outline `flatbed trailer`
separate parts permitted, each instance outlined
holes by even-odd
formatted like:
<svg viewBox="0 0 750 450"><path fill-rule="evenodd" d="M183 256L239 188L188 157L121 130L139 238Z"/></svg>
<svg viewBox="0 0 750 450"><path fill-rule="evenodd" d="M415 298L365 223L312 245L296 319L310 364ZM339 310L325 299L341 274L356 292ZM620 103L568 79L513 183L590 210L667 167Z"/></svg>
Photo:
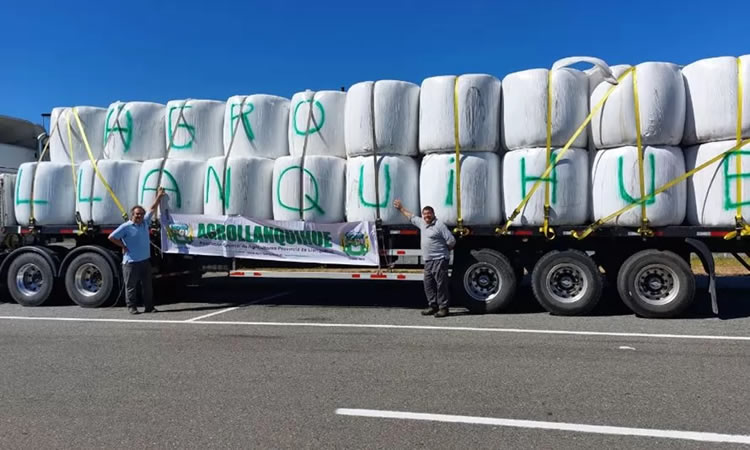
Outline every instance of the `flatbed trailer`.
<svg viewBox="0 0 750 450"><path fill-rule="evenodd" d="M544 235L538 227L514 227L503 233L495 227L467 227L457 234L457 243L452 256L451 276L453 304L463 304L474 313L495 313L504 311L513 301L517 287L525 273L529 273L534 296L547 311L561 315L578 315L590 312L601 298L605 279L615 285L623 302L638 315L657 318L678 316L694 301L696 294L695 278L690 265L690 256L696 253L709 277L708 291L714 313L718 313L713 253L747 254L750 250L750 241L735 229L686 226L653 228L647 235L631 228L600 227L582 240L573 235L583 227L556 227L554 240ZM91 226L82 231L72 226L53 226L33 227L7 226L1 228L3 237L0 258L0 280L5 280L10 297L24 306L40 306L52 296L62 292L81 307L96 307L110 305L122 299L123 287L119 251L106 239L115 226ZM208 271L220 270L230 277L256 278L354 280L407 282L422 280L418 230L410 226L383 226L379 229L380 267L368 269L339 266L320 266L216 257L164 254L159 252L159 228L152 228L154 277L174 280L175 286ZM734 232L737 237L725 239Z"/></svg>

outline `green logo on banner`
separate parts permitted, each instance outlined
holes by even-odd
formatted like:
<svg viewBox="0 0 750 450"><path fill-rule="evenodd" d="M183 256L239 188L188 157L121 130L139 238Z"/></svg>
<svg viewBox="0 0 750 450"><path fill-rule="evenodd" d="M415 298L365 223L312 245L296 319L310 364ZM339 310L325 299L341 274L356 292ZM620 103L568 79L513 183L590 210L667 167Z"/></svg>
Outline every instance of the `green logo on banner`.
<svg viewBox="0 0 750 450"><path fill-rule="evenodd" d="M341 236L341 241L340 243L344 253L351 257L355 256L357 257L366 255L369 251L370 247L370 240L367 234L360 232L350 231Z"/></svg>
<svg viewBox="0 0 750 450"><path fill-rule="evenodd" d="M194 238L193 230L191 226L187 224L177 223L172 223L167 226L166 230L168 239L172 242L177 245L187 245L192 243Z"/></svg>

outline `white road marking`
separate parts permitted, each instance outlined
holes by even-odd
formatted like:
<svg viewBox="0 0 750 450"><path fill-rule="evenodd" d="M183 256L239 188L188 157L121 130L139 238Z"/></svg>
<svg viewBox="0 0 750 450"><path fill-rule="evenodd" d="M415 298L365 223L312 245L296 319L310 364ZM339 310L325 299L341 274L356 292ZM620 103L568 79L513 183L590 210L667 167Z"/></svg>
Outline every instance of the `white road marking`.
<svg viewBox="0 0 750 450"><path fill-rule="evenodd" d="M218 311L193 318L185 320L184 322L194 322L217 315L236 310L242 307L250 305L259 303L281 297L290 293L291 291L280 293L258 299L251 301L235 307L231 307Z"/></svg>
<svg viewBox="0 0 750 450"><path fill-rule="evenodd" d="M629 346L620 346L619 349L624 350L637 350L633 347Z"/></svg>
<svg viewBox="0 0 750 450"><path fill-rule="evenodd" d="M552 430L611 435L647 437L721 443L729 443L750 444L750 435L728 434L705 432L624 427L569 423L510 419L473 416L450 415L363 409L349 409L341 408L334 411L339 415L362 417L457 423L487 425L520 428Z"/></svg>
<svg viewBox="0 0 750 450"><path fill-rule="evenodd" d="M227 308L207 314L189 319L188 319L183 322L193 322L210 317L228 312L239 309L241 307L237 306L235 307L231 307Z"/></svg>
<svg viewBox="0 0 750 450"><path fill-rule="evenodd" d="M579 336L590 336L636 338L672 339L727 341L750 342L750 336L668 334L586 331L570 330L528 329L482 327L438 326L379 324L325 323L290 322L231 321L196 321L153 319L122 319L100 318L48 317L0 316L0 320L56 321L67 322L88 322L135 323L199 325L292 327L323 328L344 328L387 329L430 331L479 332Z"/></svg>

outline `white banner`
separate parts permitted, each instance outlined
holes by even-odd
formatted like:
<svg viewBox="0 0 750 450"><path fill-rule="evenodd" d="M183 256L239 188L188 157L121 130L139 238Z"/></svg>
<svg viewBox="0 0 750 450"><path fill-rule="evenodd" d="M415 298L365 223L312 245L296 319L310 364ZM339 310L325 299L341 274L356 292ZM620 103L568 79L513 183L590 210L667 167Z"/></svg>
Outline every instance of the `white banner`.
<svg viewBox="0 0 750 450"><path fill-rule="evenodd" d="M375 226L369 222L359 222L327 224L298 221L277 221L250 219L240 216L220 216L171 214L162 224L161 240L163 252L192 255L208 255L238 258L314 263L372 266L378 266L378 246Z"/></svg>

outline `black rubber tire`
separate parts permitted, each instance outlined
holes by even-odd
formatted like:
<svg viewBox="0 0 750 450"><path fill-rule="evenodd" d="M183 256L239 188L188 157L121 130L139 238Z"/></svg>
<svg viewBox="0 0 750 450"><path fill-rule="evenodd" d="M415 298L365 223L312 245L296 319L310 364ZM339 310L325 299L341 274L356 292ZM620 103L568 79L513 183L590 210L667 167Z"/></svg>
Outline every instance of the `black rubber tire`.
<svg viewBox="0 0 750 450"><path fill-rule="evenodd" d="M66 270L65 275L65 288L68 295L73 302L82 307L89 308L94 308L104 306L110 304L117 293L117 289L118 285L115 274L111 266L105 257L95 252L85 252L73 258ZM83 264L92 264L98 268L101 278L101 285L99 289L95 294L87 296L78 290L75 285L75 273Z"/></svg>
<svg viewBox="0 0 750 450"><path fill-rule="evenodd" d="M590 256L583 252L576 250L565 250L563 251L552 251L547 253L538 260L532 272L531 282L534 295L541 306L550 313L558 315L581 315L590 312L599 302L602 296L603 282L598 266ZM555 297L547 282L547 278L551 271L560 264L574 265L585 284L585 289L580 298L572 302L567 303Z"/></svg>
<svg viewBox="0 0 750 450"><path fill-rule="evenodd" d="M454 296L473 313L481 314L499 312L508 308L513 301L517 285L516 272L506 256L496 251L489 249L473 250L463 255L457 267L453 272L452 280ZM467 277L481 267L491 270L494 275L498 277L499 285L497 292L487 299L481 300L472 296L466 287Z"/></svg>
<svg viewBox="0 0 750 450"><path fill-rule="evenodd" d="M31 252L27 252L19 255L12 260L8 268L7 277L7 288L11 297L20 305L29 307L40 306L46 302L54 291L54 273L53 268L45 257L39 254ZM20 269L27 264L32 264L36 266L40 272L42 281L40 289L32 294L28 295L20 290L17 284L16 276Z"/></svg>
<svg viewBox="0 0 750 450"><path fill-rule="evenodd" d="M694 300L695 294L695 278L691 268L683 258L670 251L661 251L650 249L634 254L624 262L619 271L617 283L619 294L625 304L637 315L650 318L666 318L678 316L688 308ZM636 277L643 268L655 264L671 269L676 277L679 287L674 298L663 304L653 304L640 294L636 286Z"/></svg>

